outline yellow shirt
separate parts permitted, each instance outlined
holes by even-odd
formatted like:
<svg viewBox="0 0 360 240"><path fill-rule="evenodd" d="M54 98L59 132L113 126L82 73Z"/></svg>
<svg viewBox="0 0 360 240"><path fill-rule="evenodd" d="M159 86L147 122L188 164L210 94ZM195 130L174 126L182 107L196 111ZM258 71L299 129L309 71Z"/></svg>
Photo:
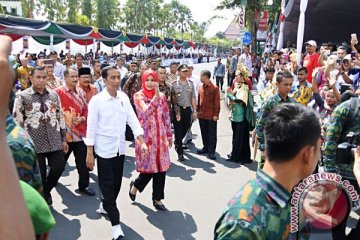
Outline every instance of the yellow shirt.
<svg viewBox="0 0 360 240"><path fill-rule="evenodd" d="M29 78L30 72L31 72L33 68L31 66L27 66L27 68L24 68L23 66L19 66L21 67L17 68L17 74L18 80L21 85L22 90L24 90L28 88L29 86Z"/></svg>

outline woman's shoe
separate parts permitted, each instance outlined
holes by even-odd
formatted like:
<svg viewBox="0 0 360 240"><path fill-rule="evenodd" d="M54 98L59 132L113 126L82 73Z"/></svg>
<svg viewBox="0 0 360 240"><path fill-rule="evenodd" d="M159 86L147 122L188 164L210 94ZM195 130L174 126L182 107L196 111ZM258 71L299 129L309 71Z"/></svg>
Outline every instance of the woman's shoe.
<svg viewBox="0 0 360 240"><path fill-rule="evenodd" d="M159 204L155 202L157 201L153 200L153 206L158 210L162 211L166 211L167 210L165 206L163 204Z"/></svg>
<svg viewBox="0 0 360 240"><path fill-rule="evenodd" d="M134 184L134 181L131 181L130 185L129 196L132 201L135 201L136 197L136 194L132 194L131 191L132 188Z"/></svg>

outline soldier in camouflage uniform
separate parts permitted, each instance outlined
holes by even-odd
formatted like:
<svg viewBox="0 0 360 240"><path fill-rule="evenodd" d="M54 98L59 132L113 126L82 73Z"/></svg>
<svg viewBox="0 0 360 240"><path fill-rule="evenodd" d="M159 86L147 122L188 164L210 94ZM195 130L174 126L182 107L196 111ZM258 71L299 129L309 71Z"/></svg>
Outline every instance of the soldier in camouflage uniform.
<svg viewBox="0 0 360 240"><path fill-rule="evenodd" d="M359 109L360 105L360 97L356 98L353 98L339 105L333 112L326 130L323 154L324 171L336 173L342 176L342 179L348 180L358 193L360 193L360 189L353 172L354 162L337 162L336 159L337 148L338 144L342 143L347 141L346 136L349 132L360 133L360 113ZM352 238L348 235L346 238L345 233L347 220L339 227L335 230L333 232L334 239L358 239L360 235L360 221L358 220L357 226L349 235L356 234L357 237ZM359 210L360 206L359 201L355 203L355 210Z"/></svg>
<svg viewBox="0 0 360 240"><path fill-rule="evenodd" d="M276 82L278 89L278 93L270 97L263 103L259 113L258 112L258 117L255 130L256 130L256 135L259 141L259 148L261 152L261 159L259 163L259 169L263 166L265 159L265 148L264 127L266 122L269 114L273 111L274 108L280 104L285 103L295 103L295 100L287 96L290 92L292 84L293 79L291 73L287 71L283 72L279 72L276 77Z"/></svg>
<svg viewBox="0 0 360 240"><path fill-rule="evenodd" d="M263 169L258 169L255 179L251 180L231 199L222 215L215 226L214 239L219 240L228 240L232 239L236 240L261 239L275 240L288 239L301 239L308 234L308 229L306 225L299 227L298 232L294 234L290 232L291 202L291 192L301 179L305 178L313 172L320 158L321 134L321 129L318 117L314 111L299 104L283 104L272 111L268 117L265 127L266 150L267 160L264 165ZM291 174L288 173L291 168Z"/></svg>
<svg viewBox="0 0 360 240"><path fill-rule="evenodd" d="M172 90L172 86L166 82L166 68L162 66L161 65L157 71L159 82L159 88L160 92L164 93L166 97L170 115L171 119L172 122L173 120L174 114L171 113L175 112L175 116L180 116L180 108L178 104L177 105L177 100L176 96Z"/></svg>

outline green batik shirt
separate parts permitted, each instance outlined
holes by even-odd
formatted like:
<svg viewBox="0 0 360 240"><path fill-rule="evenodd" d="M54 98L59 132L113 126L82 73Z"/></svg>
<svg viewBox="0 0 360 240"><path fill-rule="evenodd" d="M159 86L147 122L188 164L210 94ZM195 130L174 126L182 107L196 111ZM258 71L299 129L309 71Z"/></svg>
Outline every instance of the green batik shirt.
<svg viewBox="0 0 360 240"><path fill-rule="evenodd" d="M6 121L7 141L16 165L17 170L20 180L24 181L30 185L40 193L42 193L42 183L38 165L36 159L36 155L34 143L28 133L24 129L17 125L11 115L8 115Z"/></svg>
<svg viewBox="0 0 360 240"><path fill-rule="evenodd" d="M245 120L245 114L246 112L245 105L243 102L242 104L233 102L230 107L231 113L230 120L234 122L241 122ZM229 93L228 92L227 96L229 99L233 101L237 99L233 94Z"/></svg>
<svg viewBox="0 0 360 240"><path fill-rule="evenodd" d="M282 103L295 103L297 102L293 99L289 97L285 100L282 99L279 94L275 94L267 99L262 105L259 113L258 114L258 118L256 124L256 135L259 141L259 149L263 151L265 148L265 142L264 129L266 121L269 115L275 107Z"/></svg>
<svg viewBox="0 0 360 240"><path fill-rule="evenodd" d="M291 194L282 186L260 169L257 172L255 179L251 180L245 185L240 190L229 202L225 211L216 224L214 234L214 240L245 240L252 239L256 240L265 239L269 240L296 239L295 234L290 234L290 202Z"/></svg>
<svg viewBox="0 0 360 240"><path fill-rule="evenodd" d="M353 164L344 164L336 163L336 158L337 146L338 144L346 141L346 136L348 132L353 132L355 133L360 132L360 111L358 111L356 116L353 122L352 126L349 127L347 132L342 134L343 128L347 121L347 119L350 114L350 100L342 103L333 111L327 127L325 137L325 141L323 151L323 159L324 167L326 172L334 172L344 177L349 179L356 180L353 171ZM357 98L358 106L360 106L360 97Z"/></svg>

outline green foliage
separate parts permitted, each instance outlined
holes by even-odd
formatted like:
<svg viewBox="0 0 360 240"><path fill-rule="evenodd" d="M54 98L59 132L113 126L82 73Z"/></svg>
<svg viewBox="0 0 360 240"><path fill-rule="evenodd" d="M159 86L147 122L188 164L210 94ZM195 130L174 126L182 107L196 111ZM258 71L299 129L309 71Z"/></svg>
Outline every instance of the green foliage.
<svg viewBox="0 0 360 240"><path fill-rule="evenodd" d="M91 23L92 11L92 5L91 0L83 0L82 5L82 15L86 16L89 22L90 21Z"/></svg>
<svg viewBox="0 0 360 240"><path fill-rule="evenodd" d="M38 0L37 2L36 0L35 10L36 8L38 14L46 13L48 19L52 21L65 21L67 16L63 13L66 12L67 7L67 2L71 2L70 1L62 0ZM28 14L32 13L33 9L30 4L25 7L25 13L24 10L24 6L23 9L23 14L28 13ZM26 3L30 2L34 3L35 1L31 0L29 1L25 1Z"/></svg>
<svg viewBox="0 0 360 240"><path fill-rule="evenodd" d="M31 18L35 17L34 16L33 12L34 10L34 0L21 0L22 13L24 17Z"/></svg>

